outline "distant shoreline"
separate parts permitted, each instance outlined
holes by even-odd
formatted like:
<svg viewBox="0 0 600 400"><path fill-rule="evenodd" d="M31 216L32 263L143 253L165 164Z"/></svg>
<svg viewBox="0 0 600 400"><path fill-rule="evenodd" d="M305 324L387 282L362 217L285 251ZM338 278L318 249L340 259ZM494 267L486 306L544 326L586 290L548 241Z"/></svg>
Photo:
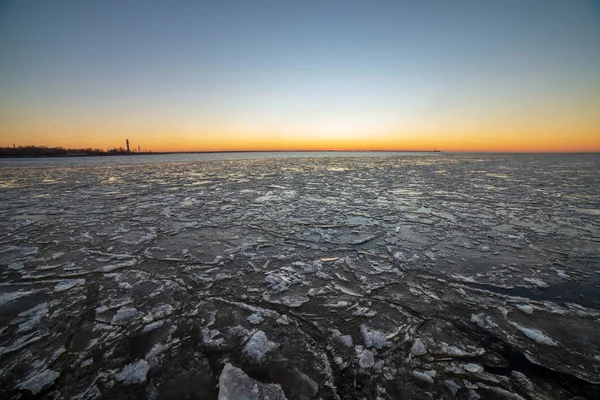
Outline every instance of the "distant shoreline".
<svg viewBox="0 0 600 400"><path fill-rule="evenodd" d="M37 155L33 154L29 155L0 155L0 159L11 159L34 158L65 158L88 157L96 157L119 156L127 156L150 155L171 154L169 153L163 153L153 152L151 153L143 153L121 154L108 154L110 153L102 154L89 154L67 155L59 155L61 154L53 155Z"/></svg>
<svg viewBox="0 0 600 400"><path fill-rule="evenodd" d="M442 153L438 150L235 150L229 151L225 150L207 151L178 151L156 152L138 152L116 151L91 151L67 149L59 149L55 152L50 153L54 148L31 148L0 148L0 158L61 158L84 157L126 156L154 155L177 154L215 154L238 153L349 153L397 153Z"/></svg>
<svg viewBox="0 0 600 400"><path fill-rule="evenodd" d="M151 155L172 154L169 152L143 152L141 153L132 153L128 154L116 153L106 153L84 154L48 154L38 155L34 154L22 155L0 155L0 158L6 159L9 158L63 158L86 157L95 157L118 156L130 156L147 155Z"/></svg>

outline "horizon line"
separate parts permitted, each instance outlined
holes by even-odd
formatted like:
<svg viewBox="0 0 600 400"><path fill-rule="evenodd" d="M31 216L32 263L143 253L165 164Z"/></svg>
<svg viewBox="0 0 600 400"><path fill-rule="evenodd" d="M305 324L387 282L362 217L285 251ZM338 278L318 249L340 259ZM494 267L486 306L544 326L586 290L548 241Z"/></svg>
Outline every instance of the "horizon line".
<svg viewBox="0 0 600 400"><path fill-rule="evenodd" d="M308 153L312 152L316 153L329 152L344 152L359 153L363 152L386 153L448 153L452 154L461 153L467 153L474 154L478 153L489 154L600 154L600 150L560 151L553 150L549 151L541 150L450 150L448 151L435 148L431 150L375 149L304 149L282 150L284 149L272 150L263 149L253 150L145 150L140 153L131 150L128 154L134 155L139 154L143 155L158 154L195 154L234 153L288 153L301 152ZM61 148L68 151L84 151L88 148L70 148L59 146L28 145L19 147L4 146L0 146L0 148L9 149L21 149L29 147L55 149ZM108 153L115 148L95 148L89 147L89 149L96 150L100 150Z"/></svg>

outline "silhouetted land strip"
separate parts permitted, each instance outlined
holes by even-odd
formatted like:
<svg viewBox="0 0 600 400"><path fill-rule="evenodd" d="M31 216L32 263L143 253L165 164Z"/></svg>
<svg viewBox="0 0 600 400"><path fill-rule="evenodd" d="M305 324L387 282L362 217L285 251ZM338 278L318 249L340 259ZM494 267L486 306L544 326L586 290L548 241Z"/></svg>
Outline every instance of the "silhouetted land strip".
<svg viewBox="0 0 600 400"><path fill-rule="evenodd" d="M61 157L84 156L101 156L124 155L138 155L159 154L163 154L165 153L143 152L132 152L122 148L116 148L108 150L87 148L81 149L74 149L59 147L31 146L21 146L17 147L0 147L0 157Z"/></svg>

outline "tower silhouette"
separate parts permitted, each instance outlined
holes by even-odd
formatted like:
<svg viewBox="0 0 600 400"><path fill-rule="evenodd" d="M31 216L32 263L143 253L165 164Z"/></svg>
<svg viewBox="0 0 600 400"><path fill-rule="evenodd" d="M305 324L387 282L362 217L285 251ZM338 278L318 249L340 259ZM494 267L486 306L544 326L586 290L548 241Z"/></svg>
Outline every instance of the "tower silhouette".
<svg viewBox="0 0 600 400"><path fill-rule="evenodd" d="M130 148L129 141L127 138L126 141L127 152L130 152Z"/></svg>

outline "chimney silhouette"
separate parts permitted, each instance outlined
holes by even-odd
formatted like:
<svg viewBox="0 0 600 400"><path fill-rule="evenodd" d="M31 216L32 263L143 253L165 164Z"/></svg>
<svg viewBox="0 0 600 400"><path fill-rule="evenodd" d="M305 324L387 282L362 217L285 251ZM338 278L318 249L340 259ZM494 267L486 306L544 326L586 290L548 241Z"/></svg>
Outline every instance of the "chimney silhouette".
<svg viewBox="0 0 600 400"><path fill-rule="evenodd" d="M127 152L130 152L129 140L127 138L126 140Z"/></svg>

